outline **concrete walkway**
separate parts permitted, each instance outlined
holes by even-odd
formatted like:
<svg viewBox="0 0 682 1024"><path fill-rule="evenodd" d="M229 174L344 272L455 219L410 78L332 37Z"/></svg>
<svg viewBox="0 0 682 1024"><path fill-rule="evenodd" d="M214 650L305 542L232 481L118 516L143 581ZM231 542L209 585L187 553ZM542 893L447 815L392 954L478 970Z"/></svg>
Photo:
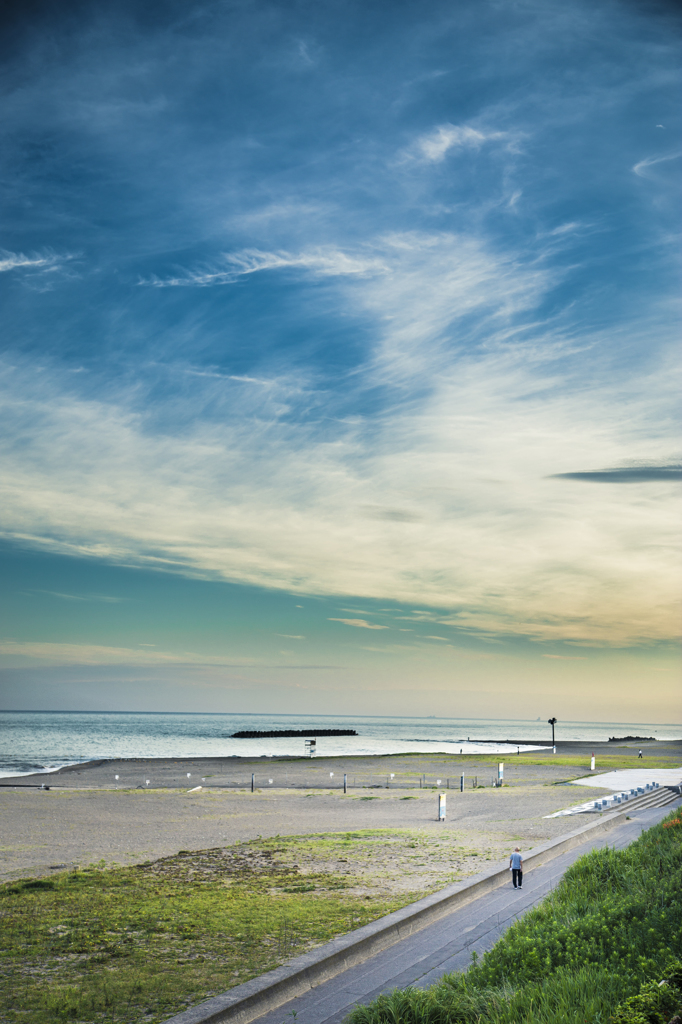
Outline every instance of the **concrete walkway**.
<svg viewBox="0 0 682 1024"><path fill-rule="evenodd" d="M340 1024L355 1005L368 1003L380 994L411 985L422 989L434 984L446 973L465 970L469 965L474 951L479 955L491 948L511 923L540 902L557 883L568 867L587 851L607 846L618 849L626 847L646 829L657 823L682 804L682 799L663 807L633 811L632 819L527 873L522 891L514 890L510 883L484 895L432 925L259 1018L259 1024Z"/></svg>

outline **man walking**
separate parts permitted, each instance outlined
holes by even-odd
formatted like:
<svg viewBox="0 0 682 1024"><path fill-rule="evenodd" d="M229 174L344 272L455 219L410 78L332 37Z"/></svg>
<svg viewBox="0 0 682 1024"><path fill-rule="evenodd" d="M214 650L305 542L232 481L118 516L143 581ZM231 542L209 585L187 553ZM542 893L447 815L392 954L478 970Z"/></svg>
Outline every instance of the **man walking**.
<svg viewBox="0 0 682 1024"><path fill-rule="evenodd" d="M523 859L520 852L520 849L517 847L510 857L510 867L512 874L513 887L521 889L522 887L523 869Z"/></svg>

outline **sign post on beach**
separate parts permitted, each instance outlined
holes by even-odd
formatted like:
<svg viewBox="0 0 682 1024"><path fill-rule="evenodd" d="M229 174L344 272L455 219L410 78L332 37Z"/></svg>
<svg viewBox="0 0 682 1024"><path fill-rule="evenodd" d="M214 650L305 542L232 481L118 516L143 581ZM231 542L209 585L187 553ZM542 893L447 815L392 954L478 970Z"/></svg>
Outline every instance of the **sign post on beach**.
<svg viewBox="0 0 682 1024"><path fill-rule="evenodd" d="M461 774L460 779L460 792L464 792L464 774Z"/></svg>
<svg viewBox="0 0 682 1024"><path fill-rule="evenodd" d="M446 815L446 793L440 793L438 796L438 821L445 821Z"/></svg>
<svg viewBox="0 0 682 1024"><path fill-rule="evenodd" d="M504 776L504 763L498 763L498 787L502 784Z"/></svg>

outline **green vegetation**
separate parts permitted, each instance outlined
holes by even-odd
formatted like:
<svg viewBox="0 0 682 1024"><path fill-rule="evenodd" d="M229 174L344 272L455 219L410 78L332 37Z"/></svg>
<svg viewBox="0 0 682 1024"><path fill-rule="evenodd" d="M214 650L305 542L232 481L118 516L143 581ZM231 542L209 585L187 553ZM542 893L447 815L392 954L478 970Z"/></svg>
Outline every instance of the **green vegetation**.
<svg viewBox="0 0 682 1024"><path fill-rule="evenodd" d="M348 1024L530 1024L565 1024L568 1020L593 1024L665 1024L682 1011L682 835L682 820L675 811L664 824L654 827L624 851L604 849L582 856L566 874L557 889L538 907L512 926L501 940L463 975L451 974L429 990L401 989L351 1013Z"/></svg>
<svg viewBox="0 0 682 1024"><path fill-rule="evenodd" d="M0 926L3 938L0 954L0 1021L45 1024L66 1020L85 1022L155 1022L268 970L338 934L357 928L457 879L478 871L498 851L487 847L479 852L467 847L455 832L431 833L406 829L367 829L348 832L278 837L203 852L186 852L143 866L105 870L103 865L41 879L27 879L0 886Z"/></svg>
<svg viewBox="0 0 682 1024"><path fill-rule="evenodd" d="M637 769L668 768L679 763L679 759L672 756L648 754L642 760L638 760L636 752L632 754L599 754L596 760L595 773L601 773L618 769ZM522 765L550 765L580 768L582 774L590 772L590 755L566 755L536 752L531 752L526 754L516 755L508 755L505 763L510 767Z"/></svg>
<svg viewBox="0 0 682 1024"><path fill-rule="evenodd" d="M0 967L0 1021L29 1021L33 1024L51 1024L63 1020L107 1022L156 1021L262 973L316 945L392 911L423 895L422 891L394 893L387 886L340 871L350 859L368 860L378 843L384 849L405 841L405 837L370 830L335 835L279 838L197 853L184 852L154 863L130 868L93 868L11 883L0 887L0 918L3 936Z"/></svg>

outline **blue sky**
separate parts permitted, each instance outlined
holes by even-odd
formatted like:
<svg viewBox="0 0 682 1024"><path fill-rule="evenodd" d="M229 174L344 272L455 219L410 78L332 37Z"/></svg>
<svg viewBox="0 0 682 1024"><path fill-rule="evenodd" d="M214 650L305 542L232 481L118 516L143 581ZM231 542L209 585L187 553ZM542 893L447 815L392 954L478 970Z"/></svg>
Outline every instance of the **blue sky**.
<svg viewBox="0 0 682 1024"><path fill-rule="evenodd" d="M680 20L674 4L623 2L255 2L40 5L18 9L5 34L3 111L5 210L0 267L4 322L1 370L3 621L0 649L8 706L381 713L388 701L402 713L542 714L612 719L613 701L625 702L619 718L679 721L679 357Z"/></svg>

